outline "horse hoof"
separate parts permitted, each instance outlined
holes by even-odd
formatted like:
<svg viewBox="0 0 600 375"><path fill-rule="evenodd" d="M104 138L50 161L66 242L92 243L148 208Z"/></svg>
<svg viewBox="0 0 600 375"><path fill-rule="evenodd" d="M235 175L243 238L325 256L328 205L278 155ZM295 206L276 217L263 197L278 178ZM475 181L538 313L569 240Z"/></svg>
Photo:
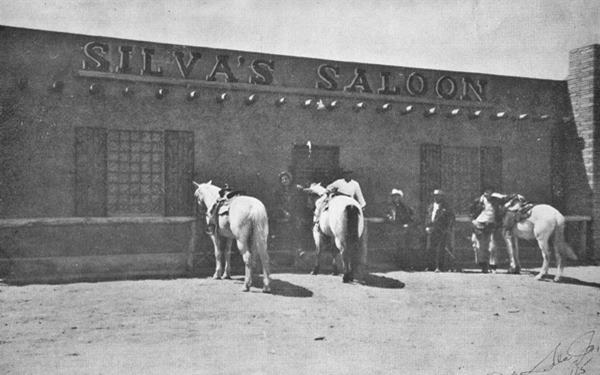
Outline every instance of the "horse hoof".
<svg viewBox="0 0 600 375"><path fill-rule="evenodd" d="M539 274L535 276L535 280L542 280L543 275L541 274Z"/></svg>
<svg viewBox="0 0 600 375"><path fill-rule="evenodd" d="M343 283L349 283L353 281L353 277L350 275L345 274L343 277Z"/></svg>
<svg viewBox="0 0 600 375"><path fill-rule="evenodd" d="M520 268L516 268L510 267L512 268L509 268L508 272L509 274L513 274L517 275L520 274Z"/></svg>
<svg viewBox="0 0 600 375"><path fill-rule="evenodd" d="M232 279L230 275L226 275L222 277L222 279L231 280Z"/></svg>
<svg viewBox="0 0 600 375"><path fill-rule="evenodd" d="M220 280L221 278L221 276L215 274L212 278L215 280Z"/></svg>
<svg viewBox="0 0 600 375"><path fill-rule="evenodd" d="M250 291L250 287L248 286L244 286L242 290L244 292L248 292Z"/></svg>
<svg viewBox="0 0 600 375"><path fill-rule="evenodd" d="M339 275L339 270L337 266L338 265L333 265L332 268L332 275L336 276Z"/></svg>
<svg viewBox="0 0 600 375"><path fill-rule="evenodd" d="M557 283L561 281L561 278L557 277L556 276L553 280L553 282L556 282Z"/></svg>
<svg viewBox="0 0 600 375"><path fill-rule="evenodd" d="M269 287L264 287L262 291L264 293L270 294L271 292L271 288Z"/></svg>
<svg viewBox="0 0 600 375"><path fill-rule="evenodd" d="M319 273L319 268L315 268L311 271L311 275L318 275Z"/></svg>

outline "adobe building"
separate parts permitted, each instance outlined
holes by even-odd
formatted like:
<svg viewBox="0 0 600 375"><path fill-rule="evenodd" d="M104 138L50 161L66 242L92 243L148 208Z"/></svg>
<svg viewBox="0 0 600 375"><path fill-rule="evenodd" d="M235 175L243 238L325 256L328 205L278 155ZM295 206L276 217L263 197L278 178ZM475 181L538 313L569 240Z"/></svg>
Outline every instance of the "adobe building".
<svg viewBox="0 0 600 375"><path fill-rule="evenodd" d="M569 79L561 81L356 63L144 42L5 27L0 28L0 162L0 277L15 281L119 277L196 275L212 267L212 251L202 230L202 218L194 202L192 181L228 184L262 200L270 210L280 171L291 170L297 184L319 181L326 183L337 177L341 168L350 168L361 185L367 202L367 216L383 216L391 188L403 189L407 201L422 214L434 188L442 188L459 216L468 213L469 203L487 187L506 192L518 192L535 202L550 203L567 215L593 219L589 236L578 252L588 258L600 259L600 146L597 133L600 119L600 46L594 45L571 52ZM375 227L369 239L374 249L383 246ZM289 251L273 247L272 254ZM465 259L473 256L465 249Z"/></svg>

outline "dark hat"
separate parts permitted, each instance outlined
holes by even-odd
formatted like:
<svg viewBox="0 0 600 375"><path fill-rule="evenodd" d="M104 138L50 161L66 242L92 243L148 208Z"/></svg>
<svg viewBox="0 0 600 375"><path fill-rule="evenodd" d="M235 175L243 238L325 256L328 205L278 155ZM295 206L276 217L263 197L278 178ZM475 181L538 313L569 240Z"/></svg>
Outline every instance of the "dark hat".
<svg viewBox="0 0 600 375"><path fill-rule="evenodd" d="M278 177L280 180L283 176L287 176L291 181L292 179L292 174L290 172L286 171L283 171L279 173Z"/></svg>

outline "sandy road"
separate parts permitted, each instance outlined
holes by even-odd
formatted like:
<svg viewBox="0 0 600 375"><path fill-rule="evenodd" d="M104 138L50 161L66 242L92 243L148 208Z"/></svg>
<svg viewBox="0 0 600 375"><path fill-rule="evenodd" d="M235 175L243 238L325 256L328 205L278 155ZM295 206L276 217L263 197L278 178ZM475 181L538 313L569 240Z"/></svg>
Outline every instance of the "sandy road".
<svg viewBox="0 0 600 375"><path fill-rule="evenodd" d="M479 374L525 372L535 369L546 374L600 373L600 267L572 267L565 270L566 283L536 282L529 273L517 276L504 274L399 272L372 274L368 285L342 284L340 277L325 275L273 274L274 295L262 294L256 287L249 293L242 293L240 276L231 281L203 279L147 280L55 285L0 286L0 374Z"/></svg>

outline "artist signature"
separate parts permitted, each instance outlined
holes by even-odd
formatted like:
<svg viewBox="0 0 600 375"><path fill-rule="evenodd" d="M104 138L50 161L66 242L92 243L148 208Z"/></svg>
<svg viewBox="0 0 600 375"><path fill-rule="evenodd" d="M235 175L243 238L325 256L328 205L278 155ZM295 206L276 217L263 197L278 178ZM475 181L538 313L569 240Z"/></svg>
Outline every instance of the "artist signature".
<svg viewBox="0 0 600 375"><path fill-rule="evenodd" d="M600 345L594 343L595 330L591 330L579 336L567 346L563 346L560 342L530 370L521 372L512 372L511 375L524 375L542 373L548 373L555 369L556 373L572 375L578 375L585 374L588 367L596 355L600 354ZM503 374L494 372L487 375L501 375Z"/></svg>

